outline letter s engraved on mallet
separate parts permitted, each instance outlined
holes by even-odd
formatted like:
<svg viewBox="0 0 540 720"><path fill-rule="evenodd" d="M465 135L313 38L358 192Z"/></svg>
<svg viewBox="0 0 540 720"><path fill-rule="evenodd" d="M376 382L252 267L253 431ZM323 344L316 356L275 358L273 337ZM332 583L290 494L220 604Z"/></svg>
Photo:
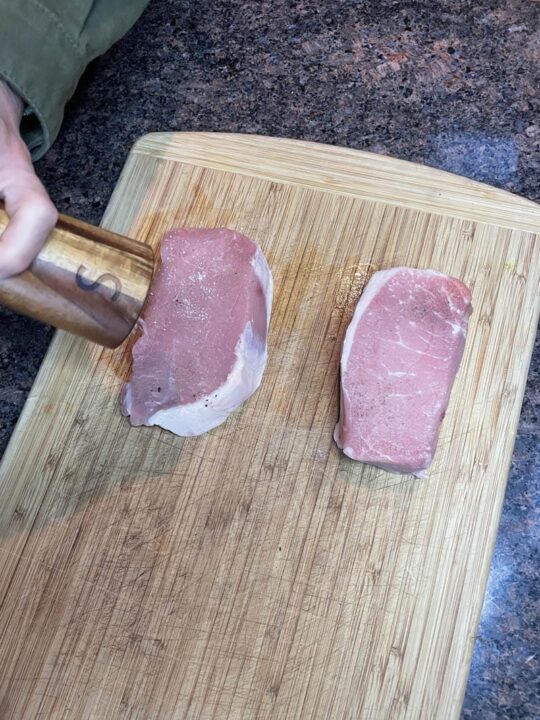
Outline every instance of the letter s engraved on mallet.
<svg viewBox="0 0 540 720"><path fill-rule="evenodd" d="M114 287L113 293L111 296L111 301L115 302L121 294L122 288L121 281L117 277L110 273L101 274L95 281L86 280L83 275L88 269L82 264L78 269L76 276L76 283L79 288L86 291L95 291L107 281L109 281Z"/></svg>

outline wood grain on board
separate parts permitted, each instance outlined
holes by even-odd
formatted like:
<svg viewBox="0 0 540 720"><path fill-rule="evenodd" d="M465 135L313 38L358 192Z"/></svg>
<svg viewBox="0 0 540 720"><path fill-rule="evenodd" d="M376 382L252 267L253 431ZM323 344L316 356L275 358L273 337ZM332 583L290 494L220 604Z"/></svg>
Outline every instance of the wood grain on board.
<svg viewBox="0 0 540 720"><path fill-rule="evenodd" d="M341 148L253 137L182 133L144 136L132 150L103 222L108 229L158 246L161 235L173 226L229 226L259 241L274 272L275 292L268 367L260 390L221 427L200 438L181 439L157 428L132 428L119 411L119 394L130 368L130 342L113 352L60 332L54 338L0 468L0 718L303 718L456 718L459 714L502 502L539 311L540 207L513 195L435 170ZM331 439L337 417L340 344L357 299L371 272L396 265L434 268L460 278L472 289L474 309L464 356L428 481L394 475L345 459Z"/></svg>

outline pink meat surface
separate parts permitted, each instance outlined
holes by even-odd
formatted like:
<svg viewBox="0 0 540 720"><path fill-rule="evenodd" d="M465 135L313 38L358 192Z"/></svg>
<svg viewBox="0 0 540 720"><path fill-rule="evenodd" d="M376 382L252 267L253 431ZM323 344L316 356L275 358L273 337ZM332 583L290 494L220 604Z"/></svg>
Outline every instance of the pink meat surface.
<svg viewBox="0 0 540 720"><path fill-rule="evenodd" d="M461 281L435 271L400 267L375 273L364 290L346 334L341 359L341 413L333 438L344 453L355 460L375 465L391 472L410 473L423 477L434 456L441 422L444 417L453 383L463 354L469 317L472 310L470 291Z"/></svg>
<svg viewBox="0 0 540 720"><path fill-rule="evenodd" d="M260 248L249 238L228 229L179 229L166 234L161 245L161 264L153 283L142 323L142 334L134 346L132 376L124 391L123 410L133 425L157 425L183 436L199 435L217 426L256 390L261 381L267 358L267 337L272 301L272 275Z"/></svg>

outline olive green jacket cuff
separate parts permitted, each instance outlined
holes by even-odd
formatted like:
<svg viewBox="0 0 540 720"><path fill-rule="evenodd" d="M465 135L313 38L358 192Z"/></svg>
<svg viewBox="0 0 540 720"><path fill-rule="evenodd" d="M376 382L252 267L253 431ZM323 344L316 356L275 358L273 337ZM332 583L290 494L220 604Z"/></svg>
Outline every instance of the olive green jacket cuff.
<svg viewBox="0 0 540 720"><path fill-rule="evenodd" d="M65 104L72 95L83 72L90 61L103 52L128 30L143 10L148 0L24 0L0 0L0 76L25 100L26 108L21 128L21 132L35 160L44 154L57 136L63 117Z"/></svg>

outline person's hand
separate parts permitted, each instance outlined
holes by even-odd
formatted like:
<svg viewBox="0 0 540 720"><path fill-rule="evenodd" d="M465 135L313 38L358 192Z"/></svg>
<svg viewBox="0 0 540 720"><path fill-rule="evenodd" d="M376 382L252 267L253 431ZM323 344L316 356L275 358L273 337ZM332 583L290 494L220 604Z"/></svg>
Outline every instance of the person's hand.
<svg viewBox="0 0 540 720"><path fill-rule="evenodd" d="M41 248L57 220L58 214L44 187L34 172L30 154L18 131L23 111L23 101L0 79L0 199L4 200L9 222L5 230L0 236L0 280L24 271L31 263Z"/></svg>

